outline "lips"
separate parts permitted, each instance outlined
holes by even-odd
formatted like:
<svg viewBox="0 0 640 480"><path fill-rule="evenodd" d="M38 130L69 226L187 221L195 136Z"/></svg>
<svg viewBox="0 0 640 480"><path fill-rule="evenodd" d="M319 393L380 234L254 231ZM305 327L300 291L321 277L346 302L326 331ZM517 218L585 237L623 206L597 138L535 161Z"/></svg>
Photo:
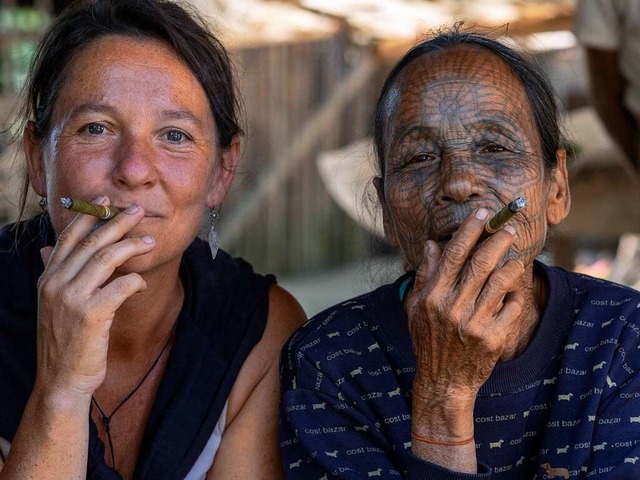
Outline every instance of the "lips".
<svg viewBox="0 0 640 480"><path fill-rule="evenodd" d="M447 227L443 229L435 236L434 235L434 240L438 243L445 243L451 240L454 234L459 228L461 224L456 224Z"/></svg>
<svg viewBox="0 0 640 480"><path fill-rule="evenodd" d="M114 207L121 211L123 211L127 209L127 208L135 203L140 207L144 209L145 213L145 218L150 218L159 217L163 216L160 213L147 208L139 203L133 202L132 202L128 204L112 204Z"/></svg>

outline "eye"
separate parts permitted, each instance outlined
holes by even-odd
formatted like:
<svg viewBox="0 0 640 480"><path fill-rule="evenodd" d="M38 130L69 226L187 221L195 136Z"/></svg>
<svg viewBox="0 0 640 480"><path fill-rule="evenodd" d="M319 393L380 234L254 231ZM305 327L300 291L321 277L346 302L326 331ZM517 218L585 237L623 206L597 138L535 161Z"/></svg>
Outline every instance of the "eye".
<svg viewBox="0 0 640 480"><path fill-rule="evenodd" d="M481 149L481 153L496 153L509 151L504 147L503 146L496 144L490 144L485 146Z"/></svg>
<svg viewBox="0 0 640 480"><path fill-rule="evenodd" d="M435 156L431 154L420 152L412 157L410 163L421 163L430 161L434 160Z"/></svg>
<svg viewBox="0 0 640 480"><path fill-rule="evenodd" d="M181 143L190 138L183 132L178 130L171 130L166 133L166 137L169 142L174 143Z"/></svg>
<svg viewBox="0 0 640 480"><path fill-rule="evenodd" d="M102 135L105 131L105 126L101 124L95 123L86 126L86 130L89 134L94 135Z"/></svg>

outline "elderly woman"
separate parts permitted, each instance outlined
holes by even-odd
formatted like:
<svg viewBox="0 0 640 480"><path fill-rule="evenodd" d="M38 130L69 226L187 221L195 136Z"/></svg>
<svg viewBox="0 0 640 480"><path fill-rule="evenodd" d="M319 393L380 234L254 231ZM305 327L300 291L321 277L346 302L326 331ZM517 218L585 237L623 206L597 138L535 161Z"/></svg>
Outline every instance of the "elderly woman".
<svg viewBox="0 0 640 480"><path fill-rule="evenodd" d="M304 316L294 299L275 285L274 277L256 275L249 264L217 250L217 234L213 229L207 243L195 238L206 211L218 209L230 188L239 156L239 133L233 78L225 49L200 21L172 2L149 0L100 0L83 2L54 22L39 46L28 88L23 142L28 166L28 183L48 204L45 214L0 231L0 315L0 478L74 479L281 478L277 439L278 359L281 346ZM62 208L63 196L114 207L121 211L108 221Z"/></svg>
<svg viewBox="0 0 640 480"><path fill-rule="evenodd" d="M282 361L281 451L287 478L396 478L425 479L640 478L640 341L640 295L635 290L545 265L535 260L545 243L549 227L562 221L570 207L565 150L561 147L556 108L551 90L535 66L517 52L484 36L453 30L414 47L388 76L378 103L375 130L380 176L374 180L382 207L385 230L389 242L399 248L410 271L393 283L324 311L297 332L284 350ZM529 203L490 237L483 233L488 219L518 196Z"/></svg>

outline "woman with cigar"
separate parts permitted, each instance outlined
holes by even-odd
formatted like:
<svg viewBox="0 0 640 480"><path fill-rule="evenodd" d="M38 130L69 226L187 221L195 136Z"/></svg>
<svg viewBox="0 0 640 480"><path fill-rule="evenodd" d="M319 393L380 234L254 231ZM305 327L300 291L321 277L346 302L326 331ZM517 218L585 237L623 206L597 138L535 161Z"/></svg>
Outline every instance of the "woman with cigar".
<svg viewBox="0 0 640 480"><path fill-rule="evenodd" d="M454 29L417 45L390 71L377 105L375 131L380 176L374 179L382 209L387 241L400 249L408 272L395 282L326 310L302 327L287 344L283 353L281 432L283 466L287 478L531 479L558 478L640 478L640 293L627 288L546 265L536 260L544 247L549 229L566 218L570 205L566 163L552 91L536 66L517 52L487 37ZM490 218L519 196L527 203L493 234L486 233Z"/></svg>
<svg viewBox="0 0 640 480"><path fill-rule="evenodd" d="M208 244L196 238L203 217L219 208L231 185L239 156L239 128L233 79L226 51L200 20L173 2L149 0L97 0L81 2L56 20L45 35L36 54L25 100L24 148L28 164L28 185L49 204L43 214L0 232L0 478L75 479L186 479L281 478L277 445L278 355L283 342L305 317L297 303L268 276L256 275L248 263L219 251L214 223ZM107 220L75 211L104 211L117 213Z"/></svg>

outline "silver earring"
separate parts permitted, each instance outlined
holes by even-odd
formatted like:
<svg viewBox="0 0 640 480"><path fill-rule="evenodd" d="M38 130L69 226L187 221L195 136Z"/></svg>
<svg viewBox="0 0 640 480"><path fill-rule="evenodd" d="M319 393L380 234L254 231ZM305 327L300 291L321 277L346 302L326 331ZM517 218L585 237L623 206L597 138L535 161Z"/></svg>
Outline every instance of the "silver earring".
<svg viewBox="0 0 640 480"><path fill-rule="evenodd" d="M46 213L47 209L48 203L47 197L41 197L39 203L39 205L42 211L42 213Z"/></svg>
<svg viewBox="0 0 640 480"><path fill-rule="evenodd" d="M208 242L211 252L212 258L215 259L219 248L219 241L218 234L216 230L216 226L219 215L216 209L212 209L208 214L211 222L210 227L208 234Z"/></svg>

